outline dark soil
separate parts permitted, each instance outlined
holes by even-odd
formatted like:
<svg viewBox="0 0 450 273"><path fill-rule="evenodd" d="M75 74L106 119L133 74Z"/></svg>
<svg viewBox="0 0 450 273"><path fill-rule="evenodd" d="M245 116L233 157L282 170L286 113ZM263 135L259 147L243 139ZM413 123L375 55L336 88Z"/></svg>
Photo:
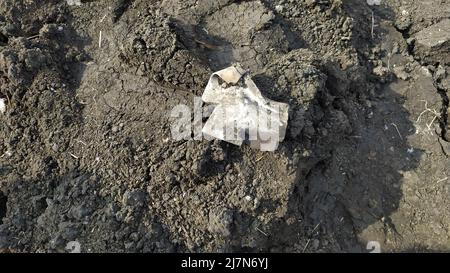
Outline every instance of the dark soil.
<svg viewBox="0 0 450 273"><path fill-rule="evenodd" d="M349 0L240 0L89 0L78 6L55 0L2 0L0 4L0 98L6 102L6 112L0 115L0 252L65 252L69 242L80 242L82 252L366 252L369 240L379 242L382 252L425 251L450 251L450 246L450 141L449 110L450 67L450 38L447 32L450 4L447 0L405 1L384 0L381 6L368 6L365 1ZM238 62L251 71L254 81L266 97L291 105L286 138L276 152L264 152L215 140L174 141L171 137L171 109L180 104L193 105L195 95L200 97L211 73Z"/></svg>

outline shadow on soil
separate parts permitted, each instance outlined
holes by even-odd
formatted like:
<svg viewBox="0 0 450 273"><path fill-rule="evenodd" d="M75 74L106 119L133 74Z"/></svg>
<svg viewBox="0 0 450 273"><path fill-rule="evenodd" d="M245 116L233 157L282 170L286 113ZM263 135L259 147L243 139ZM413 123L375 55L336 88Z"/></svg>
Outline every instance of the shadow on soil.
<svg viewBox="0 0 450 273"><path fill-rule="evenodd" d="M352 132L348 135L331 131L328 136L313 139L316 158L312 156L303 161L299 160L296 183L292 187L288 212L284 218L272 222L266 226L267 234L258 236L258 248L243 248L235 247L233 251L272 251L276 252L295 251L367 252L365 243L359 239L359 234L370 225L379 221L383 223L385 233L393 232L397 238L401 238L389 216L397 210L402 196L402 172L413 170L417 167L423 151L413 150L407 143L408 136L415 133L415 128L410 120L408 112L402 106L403 98L379 82L383 81L371 73L372 69L363 59L361 66L354 70L342 71L338 65L326 64L324 69L328 77L327 88L334 101L324 110L325 114L331 109L344 112L350 120ZM346 10L356 20L355 24L362 24L369 32L359 33L353 41L361 51L369 50L378 43L378 39L371 39L370 20L362 15L370 12L370 8L362 1L349 1L346 5ZM289 138L282 144L289 151L298 145L302 146L302 140ZM392 11L381 9L376 10L375 16L392 19ZM252 217L241 213L239 222L251 227ZM326 117L314 125L316 130L320 130L326 122ZM261 77L265 85L274 79ZM316 101L323 101L319 92ZM292 223L286 224L289 218L296 220ZM352 73L362 75L360 78L353 77ZM384 238L370 238L374 241L380 241ZM237 232L236 239L244 234ZM318 241L314 247L310 241Z"/></svg>

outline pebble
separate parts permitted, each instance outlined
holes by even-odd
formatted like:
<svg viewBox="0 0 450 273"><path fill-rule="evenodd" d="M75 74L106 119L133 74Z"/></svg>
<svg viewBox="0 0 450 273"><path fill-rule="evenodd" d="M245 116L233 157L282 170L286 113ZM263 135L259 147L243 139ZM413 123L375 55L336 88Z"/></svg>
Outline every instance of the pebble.
<svg viewBox="0 0 450 273"><path fill-rule="evenodd" d="M58 146L56 143L54 143L51 148L53 148L51 149L55 152L58 152L59 147Z"/></svg>
<svg viewBox="0 0 450 273"><path fill-rule="evenodd" d="M278 13L282 13L284 11L284 7L281 5L277 5L276 4L275 9Z"/></svg>
<svg viewBox="0 0 450 273"><path fill-rule="evenodd" d="M5 100L4 98L0 98L0 113L2 113L2 114L6 112L6 105Z"/></svg>

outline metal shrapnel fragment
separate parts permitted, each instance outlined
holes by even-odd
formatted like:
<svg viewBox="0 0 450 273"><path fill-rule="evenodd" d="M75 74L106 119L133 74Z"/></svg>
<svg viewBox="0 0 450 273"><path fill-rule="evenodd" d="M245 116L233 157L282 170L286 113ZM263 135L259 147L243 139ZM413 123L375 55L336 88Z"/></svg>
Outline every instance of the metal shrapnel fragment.
<svg viewBox="0 0 450 273"><path fill-rule="evenodd" d="M202 100L207 103L211 103L216 105L211 115L203 127L202 132L205 136L220 139L240 146L245 141L249 141L252 148L256 148L265 151L273 151L277 149L279 143L284 140L288 119L288 105L286 104L270 100L264 97L249 75L240 65L235 65L219 71L212 74L202 96Z"/></svg>

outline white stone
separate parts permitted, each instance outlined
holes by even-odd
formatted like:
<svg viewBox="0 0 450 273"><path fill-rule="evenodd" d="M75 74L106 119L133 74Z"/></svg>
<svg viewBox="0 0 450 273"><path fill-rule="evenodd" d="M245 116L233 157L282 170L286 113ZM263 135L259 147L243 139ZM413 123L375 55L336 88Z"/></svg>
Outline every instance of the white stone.
<svg viewBox="0 0 450 273"><path fill-rule="evenodd" d="M381 0L367 0L367 4L371 6L375 5L379 5L381 4Z"/></svg>
<svg viewBox="0 0 450 273"><path fill-rule="evenodd" d="M81 6L81 0L66 0L67 4L71 6L75 5L77 6Z"/></svg>
<svg viewBox="0 0 450 273"><path fill-rule="evenodd" d="M5 99L1 98L0 99L0 113L2 113L2 114L6 112L6 106Z"/></svg>

